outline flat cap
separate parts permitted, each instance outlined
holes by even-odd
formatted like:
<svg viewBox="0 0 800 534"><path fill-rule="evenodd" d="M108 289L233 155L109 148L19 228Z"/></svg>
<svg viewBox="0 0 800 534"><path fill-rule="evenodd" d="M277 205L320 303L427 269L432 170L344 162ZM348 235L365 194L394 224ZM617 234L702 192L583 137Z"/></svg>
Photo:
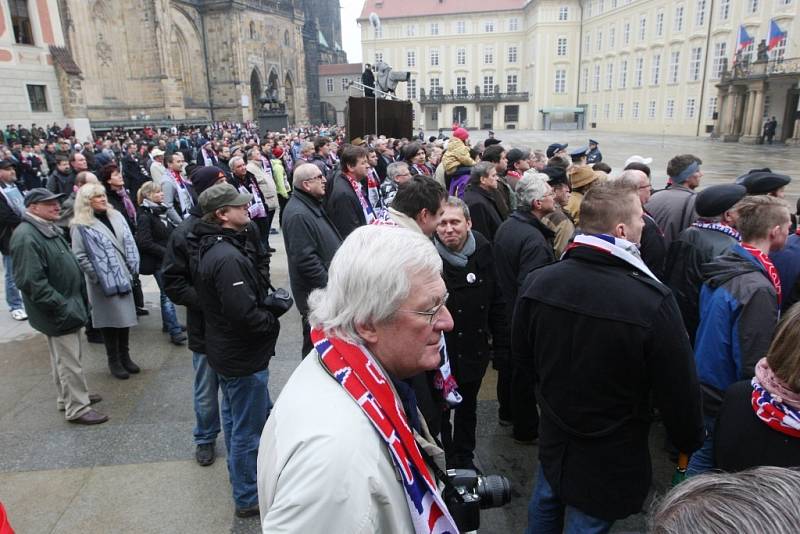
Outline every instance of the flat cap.
<svg viewBox="0 0 800 534"><path fill-rule="evenodd" d="M548 158L552 158L555 153L568 147L568 144L553 143L548 146L546 150L546 154Z"/></svg>
<svg viewBox="0 0 800 534"><path fill-rule="evenodd" d="M484 149L496 144L501 144L502 142L501 140L494 138L490 138L484 141Z"/></svg>
<svg viewBox="0 0 800 534"><path fill-rule="evenodd" d="M30 190L25 197L24 204L27 207L35 203L47 202L54 200L59 200L66 195L62 193L58 194L52 192L45 188L35 188Z"/></svg>
<svg viewBox="0 0 800 534"><path fill-rule="evenodd" d="M199 197L199 201L203 214L207 214L228 206L241 206L249 203L253 197L250 193L240 193L233 185L226 183L221 183L212 186L204 191Z"/></svg>
<svg viewBox="0 0 800 534"><path fill-rule="evenodd" d="M12 161L8 160L0 160L0 169L4 170L14 168Z"/></svg>
<svg viewBox="0 0 800 534"><path fill-rule="evenodd" d="M763 170L755 170L737 178L736 183L744 186L747 190L747 194L754 195L766 194L785 186L792 181L790 176Z"/></svg>
<svg viewBox="0 0 800 534"><path fill-rule="evenodd" d="M700 217L715 217L721 215L732 207L748 193L744 186L737 184L720 184L710 186L704 189L697 195L695 205L695 210Z"/></svg>

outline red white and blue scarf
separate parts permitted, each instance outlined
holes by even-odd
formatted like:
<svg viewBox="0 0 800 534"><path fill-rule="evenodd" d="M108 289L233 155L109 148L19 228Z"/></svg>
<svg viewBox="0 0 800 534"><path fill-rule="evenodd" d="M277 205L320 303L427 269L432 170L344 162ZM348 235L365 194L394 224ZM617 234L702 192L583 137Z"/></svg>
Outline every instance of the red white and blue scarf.
<svg viewBox="0 0 800 534"><path fill-rule="evenodd" d="M697 228L711 230L725 234L737 240L737 242L741 242L741 236L738 231L730 226L723 223L714 221L710 222L701 219L693 223L692 226Z"/></svg>
<svg viewBox="0 0 800 534"><path fill-rule="evenodd" d="M753 256L763 268L774 287L776 291L778 307L780 306L782 298L782 288L779 273L768 255L764 253L753 245L743 242L742 241L741 247Z"/></svg>
<svg viewBox="0 0 800 534"><path fill-rule="evenodd" d="M336 338L327 338L321 330L313 329L310 334L323 367L333 376L363 411L387 446L394 463L400 474L411 518L416 534L457 534L458 530L438 491L435 480L427 466L399 401L382 369L375 362L365 347Z"/></svg>
<svg viewBox="0 0 800 534"><path fill-rule="evenodd" d="M751 383L753 390L751 397L751 405L757 417L771 428L782 433L796 438L800 438L800 411L793 409L781 401L780 397L775 397L760 384L757 378L753 378Z"/></svg>
<svg viewBox="0 0 800 534"><path fill-rule="evenodd" d="M654 280L659 281L657 278L642 260L635 244L622 238L618 238L605 234L597 234L593 235L585 234L579 234L574 239L572 243L566 248L562 258L567 255L569 251L577 247L588 247L611 255L624 261L636 269L650 277Z"/></svg>

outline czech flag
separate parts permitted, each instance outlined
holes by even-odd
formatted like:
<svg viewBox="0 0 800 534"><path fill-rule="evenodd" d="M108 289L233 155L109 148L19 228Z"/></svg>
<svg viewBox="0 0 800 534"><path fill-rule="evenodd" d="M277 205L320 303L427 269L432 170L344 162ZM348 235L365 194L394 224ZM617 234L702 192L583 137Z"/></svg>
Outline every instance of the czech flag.
<svg viewBox="0 0 800 534"><path fill-rule="evenodd" d="M768 49L769 51L778 46L779 42L786 37L787 33L786 31L782 31L774 20L775 19L771 19L769 32L767 41Z"/></svg>
<svg viewBox="0 0 800 534"><path fill-rule="evenodd" d="M754 38L748 34L746 29L744 25L740 25L737 43L737 52L742 49L753 44L754 42Z"/></svg>

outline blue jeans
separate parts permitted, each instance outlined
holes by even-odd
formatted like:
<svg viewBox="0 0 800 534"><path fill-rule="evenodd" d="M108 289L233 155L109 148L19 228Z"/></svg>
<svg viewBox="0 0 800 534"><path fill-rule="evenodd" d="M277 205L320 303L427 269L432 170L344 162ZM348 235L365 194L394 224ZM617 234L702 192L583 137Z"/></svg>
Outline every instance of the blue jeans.
<svg viewBox="0 0 800 534"><path fill-rule="evenodd" d="M192 352L194 373L194 408L196 420L196 425L193 432L195 445L214 443L220 431L220 413L218 391L219 386L218 375L208 364L206 354Z"/></svg>
<svg viewBox="0 0 800 534"><path fill-rule="evenodd" d="M525 534L561 534L563 529L564 534L605 534L611 529L613 522L590 516L571 506L565 506L554 493L543 472L540 464L537 473L535 488L528 509L528 525ZM566 514L566 530L564 528Z"/></svg>
<svg viewBox="0 0 800 534"><path fill-rule="evenodd" d="M23 302L19 291L15 283L13 273L12 257L9 255L2 255L3 263L5 274L5 293L6 301L10 311L21 309L23 309Z"/></svg>
<svg viewBox="0 0 800 534"><path fill-rule="evenodd" d="M234 501L237 508L246 508L258 504L257 481L257 458L261 434L272 406L268 390L268 369L250 375L239 377L229 377L218 375L223 394L222 419L225 436L226 448L228 452L227 463Z"/></svg>
<svg viewBox="0 0 800 534"><path fill-rule="evenodd" d="M172 337L180 335L182 331L177 316L176 310L173 303L169 299L164 291L163 278L163 273L159 270L153 275L160 290L160 304L162 320L162 327L166 329Z"/></svg>
<svg viewBox="0 0 800 534"><path fill-rule="evenodd" d="M714 447L713 437L716 423L716 417L712 416L704 415L704 425L706 432L706 436L701 448L692 454L686 471L687 477L702 474L715 468Z"/></svg>

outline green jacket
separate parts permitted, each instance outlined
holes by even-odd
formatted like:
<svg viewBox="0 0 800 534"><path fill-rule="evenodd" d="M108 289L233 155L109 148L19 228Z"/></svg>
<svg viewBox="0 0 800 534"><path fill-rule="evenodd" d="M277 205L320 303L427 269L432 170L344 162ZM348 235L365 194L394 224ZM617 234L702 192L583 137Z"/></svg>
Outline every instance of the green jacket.
<svg viewBox="0 0 800 534"><path fill-rule="evenodd" d="M286 177L286 172L281 160L275 158L270 160L273 172L273 176L276 187L277 194L286 199L288 198L288 194L291 188Z"/></svg>
<svg viewBox="0 0 800 534"><path fill-rule="evenodd" d="M32 327L48 336L60 336L74 332L83 327L88 321L88 313L87 298L83 274L70 248L59 229L54 225L35 219L26 213L21 224L15 230L10 243L16 285L22 294L26 312Z"/></svg>

